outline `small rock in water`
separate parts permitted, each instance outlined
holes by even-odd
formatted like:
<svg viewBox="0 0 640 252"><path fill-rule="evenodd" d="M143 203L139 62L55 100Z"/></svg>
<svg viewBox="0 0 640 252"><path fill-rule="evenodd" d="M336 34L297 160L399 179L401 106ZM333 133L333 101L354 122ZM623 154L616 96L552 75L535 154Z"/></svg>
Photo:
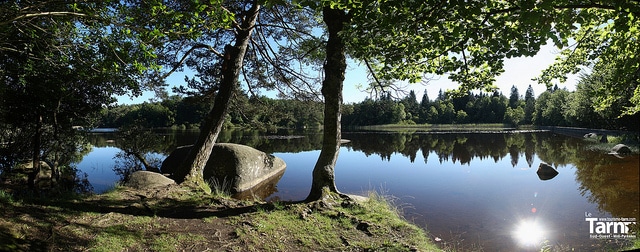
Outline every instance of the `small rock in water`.
<svg viewBox="0 0 640 252"><path fill-rule="evenodd" d="M558 171L549 165L545 163L541 163L536 173L537 173L538 176L540 180L548 180L553 178L558 175Z"/></svg>

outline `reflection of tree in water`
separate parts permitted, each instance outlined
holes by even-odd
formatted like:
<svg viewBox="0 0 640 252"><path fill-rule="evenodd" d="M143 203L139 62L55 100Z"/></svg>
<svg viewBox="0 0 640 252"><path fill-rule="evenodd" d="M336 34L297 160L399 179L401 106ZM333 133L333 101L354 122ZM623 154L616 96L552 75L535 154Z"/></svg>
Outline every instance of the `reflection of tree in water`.
<svg viewBox="0 0 640 252"><path fill-rule="evenodd" d="M76 191L82 193L92 191L92 187L87 179L87 174L79 171L76 164L80 162L85 155L92 151L92 147L87 140L84 133L70 128L63 128L43 127L39 153L41 162L46 164L46 168L42 168L39 178L39 184L36 189L42 192ZM0 146L1 161L0 168L1 181L5 182L9 181L18 187L24 186L28 183L25 173L26 169L22 171L19 167L32 161L33 142L30 136L34 133L26 127L19 129L12 129L1 133L0 140L4 140Z"/></svg>
<svg viewBox="0 0 640 252"><path fill-rule="evenodd" d="M584 150L585 142L581 139L578 138L564 137L554 134L550 134L550 136L543 139L539 139L539 136L534 136L535 142L536 142L535 151L538 157L551 165L555 167L568 165L576 155Z"/></svg>
<svg viewBox="0 0 640 252"><path fill-rule="evenodd" d="M484 134L473 134L389 133L380 134L364 133L351 133L347 132L342 135L352 141L346 146L355 150L364 152L368 155L379 155L384 160L389 160L394 153L398 153L414 161L418 152L422 153L425 164L430 153L435 153L438 157L440 162L447 160L468 164L475 158L484 159L490 158L497 162L509 154L512 166L517 166L520 155L524 156L529 167L533 166L534 156L538 156L542 160L556 167L575 163L577 170L576 178L581 184L580 189L583 196L587 196L590 201L597 204L602 211L609 212L618 217L633 217L640 218L638 211L640 195L638 172L639 156L633 156L622 159L609 155L587 151L586 144L582 139L562 136L550 133Z"/></svg>
<svg viewBox="0 0 640 252"><path fill-rule="evenodd" d="M640 183L639 179L638 166L640 159L637 155L625 157L623 160L610 155L587 151L586 153L575 156L576 174L576 178L580 185L579 189L582 195L586 195L590 202L597 204L600 211L611 213L614 217L635 218L640 219L639 208L640 190L638 186Z"/></svg>
<svg viewBox="0 0 640 252"><path fill-rule="evenodd" d="M353 141L345 146L353 146L357 150L362 151L367 157L375 154L381 157L382 160L389 160L392 154L397 152L402 153L407 143L407 133L363 133L355 134L343 133L343 137ZM371 146L370 148L366 148L365 146Z"/></svg>
<svg viewBox="0 0 640 252"><path fill-rule="evenodd" d="M521 134L524 135L525 140L524 141L524 151L526 162L527 160L528 167L532 167L534 159L535 150L535 146L536 140L535 142L534 138L537 134ZM522 150L523 149L519 150L522 151Z"/></svg>
<svg viewBox="0 0 640 252"><path fill-rule="evenodd" d="M164 158L160 153L167 153L171 145L158 133L141 126L136 125L120 128L117 134L118 147L121 149L114 158L115 162L113 169L116 174L120 176L122 180L126 180L133 172L143 170L159 172L159 168Z"/></svg>
<svg viewBox="0 0 640 252"><path fill-rule="evenodd" d="M176 147L193 144L197 136L197 131L154 130L132 125L125 128L121 128L116 134L92 134L92 142L106 146L111 145L120 149L115 158L114 172L120 176L122 180L126 180L131 173L141 170L158 171L164 158L170 154ZM299 132L286 130L272 134L254 130L232 129L225 129L219 135L218 142L236 143L250 146L267 153L284 152L296 153L294 152L317 150L321 145L322 135L315 132Z"/></svg>
<svg viewBox="0 0 640 252"><path fill-rule="evenodd" d="M157 153L148 152L143 154L145 157L145 161L148 165L148 167L152 167L156 169L147 169L143 163L140 159L134 156L126 154L124 151L119 151L114 157L115 163L113 169L116 175L119 175L121 180L124 181L134 172L144 170L159 172L158 168L161 166L164 157Z"/></svg>
<svg viewBox="0 0 640 252"><path fill-rule="evenodd" d="M450 134L419 132L343 132L343 138L351 140L345 147L361 151L367 156L376 155L380 156L382 160L388 160L396 153L406 157L414 162L419 154L422 154L424 163L427 163L427 158L431 153L435 153L440 163L447 161L458 162L462 164L469 164L474 158L485 159L491 159L496 162L508 156L514 167L520 162L520 155L524 155L528 166L532 168L535 154L544 161L556 167L566 165L579 151L584 142L579 139L567 137L559 137L550 133L454 133ZM299 131L285 130L275 133L267 133L253 130L225 129L219 137L219 142L237 143L247 145L268 153L286 152L291 153L316 150L320 148L322 141L322 135L313 131ZM159 142L149 141L149 137L139 137L142 142L133 138L118 138L114 144L123 150L128 146L132 146L147 154L156 153L160 156L167 156L174 148L193 142L185 132L173 131L156 133ZM110 136L102 136L95 140L104 144L111 144L105 141ZM146 147L142 144L151 145ZM133 136L143 136L139 134Z"/></svg>
<svg viewBox="0 0 640 252"><path fill-rule="evenodd" d="M344 132L343 137L353 141L346 146L355 150L361 151L367 155L378 155L384 160L389 160L394 153L398 153L414 162L418 153L422 154L425 164L430 153L435 153L440 163L450 160L455 163L469 164L473 158L486 159L491 159L497 162L508 155L514 168L518 163L520 156L524 155L529 167L533 166L533 159L536 153L543 160L558 165L564 165L568 163L571 157L575 155L581 145L581 140L567 137L558 137L548 133L453 133L449 134L417 132L401 133L388 133Z"/></svg>

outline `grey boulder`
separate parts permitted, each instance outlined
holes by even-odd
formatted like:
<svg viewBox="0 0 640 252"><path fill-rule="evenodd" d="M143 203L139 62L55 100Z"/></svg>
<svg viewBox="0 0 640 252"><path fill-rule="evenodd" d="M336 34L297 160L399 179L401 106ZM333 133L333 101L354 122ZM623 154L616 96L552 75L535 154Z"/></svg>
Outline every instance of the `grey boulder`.
<svg viewBox="0 0 640 252"><path fill-rule="evenodd" d="M130 175L127 181L125 182L125 186L141 190L150 189L158 187L162 187L174 184L176 184L175 181L161 174L155 172L145 171L136 171Z"/></svg>

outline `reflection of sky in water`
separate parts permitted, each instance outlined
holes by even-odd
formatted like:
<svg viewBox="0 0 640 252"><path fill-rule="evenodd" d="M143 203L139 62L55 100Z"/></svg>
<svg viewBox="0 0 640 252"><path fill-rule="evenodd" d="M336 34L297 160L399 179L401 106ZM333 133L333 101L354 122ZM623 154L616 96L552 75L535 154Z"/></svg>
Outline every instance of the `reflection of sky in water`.
<svg viewBox="0 0 640 252"><path fill-rule="evenodd" d="M113 159L120 150L118 147L93 147L92 151L84 157L82 161L77 166L80 171L87 173L88 179L93 187L95 193L102 193L114 187L115 183L120 180L120 176L114 172L114 167L116 164L116 159ZM164 160L165 155L153 152L155 153L147 153L146 157L149 162L156 160Z"/></svg>
<svg viewBox="0 0 640 252"><path fill-rule="evenodd" d="M588 201L588 195L580 195L579 184L576 180L576 168L572 165L557 168L560 174L546 182L539 179L536 170L541 161L537 155L533 157L532 167L528 166L523 151L514 167L508 154L497 162L491 157L483 158L475 157L467 164L454 163L451 158L440 163L438 155L431 151L425 159L419 151L414 163L400 153L391 154L389 160L374 154L368 156L364 153L342 146L335 171L337 187L341 192L359 194L374 190L397 198L395 202L404 213L405 218L428 230L432 239L438 238L444 241L464 241L465 245L457 250L470 250L469 244L477 244L485 251L507 251L540 250L540 246L532 246L525 238L541 238L553 244L568 244L574 247L588 248L589 244L599 242L589 238L589 223L585 221L585 213L590 213L595 217L610 217L609 213L601 213L595 204ZM316 150L293 153L273 153L287 163L287 169L277 186L277 192L267 199L278 198L284 200L303 200L310 191L312 171L320 152ZM96 193L100 193L112 187L119 177L113 173L114 156L120 150L114 147L94 148L77 167L87 173Z"/></svg>
<svg viewBox="0 0 640 252"><path fill-rule="evenodd" d="M486 252L496 249L515 250L514 232L522 222L543 223L539 229L544 229L544 238L552 242L566 243L567 240L589 240L588 224L584 218L585 211L604 218L611 215L597 211L597 206L588 202L586 197L581 196L575 177L575 168L571 166L558 167L559 175L551 180L541 181L536 174L537 167L541 161L536 156L530 169L523 154L514 168L508 156L495 162L493 158L474 158L469 164L461 165L450 160L439 163L436 153L429 153L426 164L419 153L414 164L408 158L396 153L387 161L376 155L367 156L362 152L342 147L335 171L337 188L342 192L360 194L373 190L397 197L406 218L428 229L432 238L453 239L463 239L481 245ZM308 193L311 180L311 173L320 151L312 151L297 153L275 153L287 163L287 170L278 185L278 191L274 196L287 200L300 200L305 198Z"/></svg>
<svg viewBox="0 0 640 252"><path fill-rule="evenodd" d="M94 193L101 193L109 189L113 188L115 183L120 179L119 176L114 173L113 169L115 162L113 157L121 150L115 147L94 147L92 151L84 157L82 161L77 165L78 169L87 174L90 182L94 188Z"/></svg>

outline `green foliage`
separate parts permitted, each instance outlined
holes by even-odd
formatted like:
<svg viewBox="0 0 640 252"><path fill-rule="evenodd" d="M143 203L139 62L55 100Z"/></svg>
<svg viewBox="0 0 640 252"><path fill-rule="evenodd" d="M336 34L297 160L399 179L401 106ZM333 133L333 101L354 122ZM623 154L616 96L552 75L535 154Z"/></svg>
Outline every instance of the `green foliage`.
<svg viewBox="0 0 640 252"><path fill-rule="evenodd" d="M533 89L531 85L529 85L525 94L524 101L524 114L523 123L526 124L531 124L533 121L533 117L535 110L535 104L536 102Z"/></svg>
<svg viewBox="0 0 640 252"><path fill-rule="evenodd" d="M638 85L640 78L640 60L637 55L640 55L640 50L637 45L640 26L638 19L640 15L640 4L636 1L612 1L598 6L586 4L587 8L576 10L574 16L565 16L564 26L573 26L565 28L566 37L575 39L576 43L570 46L564 42L565 47L557 58L556 62L545 70L537 80L551 87L553 79L565 80L568 73L578 73L583 67L591 68L596 75L606 74L606 80L601 84L601 90L595 93L594 104L600 111L613 106L615 102L621 95L633 97L625 99L631 102L617 115L638 113L640 107Z"/></svg>
<svg viewBox="0 0 640 252"><path fill-rule="evenodd" d="M175 120L174 112L170 110L159 102L150 103L146 102L141 104L116 106L112 108L104 110L101 124L100 127L120 127L126 125L136 125L147 128L168 127L174 124Z"/></svg>
<svg viewBox="0 0 640 252"><path fill-rule="evenodd" d="M524 111L522 107L518 107L514 109L510 108L512 107L507 107L504 118L504 122L514 126L519 126L523 120L525 115Z"/></svg>
<svg viewBox="0 0 640 252"><path fill-rule="evenodd" d="M497 93L491 96L484 94L474 95L470 93L463 96L453 96L448 93L442 92L437 100L433 102L428 102L428 97L419 104L415 101L415 95L410 94L399 101L394 101L388 97L384 97L378 100L366 99L362 102L354 104L348 111L343 111L343 124L347 126L358 126L371 125L394 124L399 123L403 121L403 114L406 121L404 122L449 124L454 123L458 124L463 123L500 123L504 120L506 111L508 106L506 97L501 94ZM447 98L450 96L454 98Z"/></svg>
<svg viewBox="0 0 640 252"><path fill-rule="evenodd" d="M564 89L560 89L553 91L547 91L540 95L536 101L535 110L534 124L539 125L568 126L568 124L563 114L564 106L570 93Z"/></svg>
<svg viewBox="0 0 640 252"><path fill-rule="evenodd" d="M542 45L550 42L563 51L554 64L544 71L538 80L550 86L555 79L565 80L568 73L577 73L581 66L612 69L611 79L604 86L605 92L595 94L601 99L595 102L600 108L610 107L620 94L632 94L623 114L635 114L640 106L640 90L637 86L640 76L637 70L640 66L638 40L640 5L635 1L618 1L602 3L566 1L491 1L487 2L431 1L337 1L294 1L294 3L314 9L325 7L347 11L350 18L342 35L347 45L348 54L358 60L364 61L375 78L369 89L383 92L397 80L419 81L427 73L440 75L448 73L449 78L461 84L460 93L465 93L470 90L494 91L494 78L503 72L504 58L535 55ZM534 104L530 102L526 105L524 122L531 123ZM510 107L515 110L517 97L510 97Z"/></svg>
<svg viewBox="0 0 640 252"><path fill-rule="evenodd" d="M14 200L11 194L8 193L4 190L0 190L0 203L5 204L13 204L14 202Z"/></svg>
<svg viewBox="0 0 640 252"><path fill-rule="evenodd" d="M406 116L405 108L404 104L392 100L388 97L376 100L366 99L363 102L354 104L353 111L349 114L344 113L343 120L343 124L348 125L366 125L389 124L400 123Z"/></svg>
<svg viewBox="0 0 640 252"><path fill-rule="evenodd" d="M249 98L245 95L238 94L232 104L230 113L227 118L230 125L261 129L274 128L318 128L323 124L322 103L311 101L304 101L293 99L273 99L262 96ZM128 125L135 125L145 128L157 128L174 127L197 128L210 108L210 101L202 97L189 97L181 98L176 95L159 102L115 106L102 111L99 127L109 127L116 128ZM404 113L404 109L397 112Z"/></svg>
<svg viewBox="0 0 640 252"><path fill-rule="evenodd" d="M244 95L237 95L230 114L232 124L237 125L261 129L276 128L293 128L297 129L312 128L318 128L322 125L323 117L323 111L321 103L313 101L305 101L294 99L274 99L263 96L256 96L248 97Z"/></svg>
<svg viewBox="0 0 640 252"><path fill-rule="evenodd" d="M502 123L503 122L516 127L525 124L548 125L594 128L625 129L638 129L637 115L631 116L618 117L619 112L624 109L622 105L617 106L618 110L612 110L598 111L594 100L598 98L593 93L600 88L600 82L595 81L594 75L584 76L574 92L570 92L564 89L549 90L543 93L536 99L530 85L524 98L520 97L515 101L514 91L509 99L500 93L495 92L491 95L484 93L476 94L468 93L462 96L454 96L447 92L440 92L436 101L430 102L425 93L423 101L419 104L415 101L415 95L409 94L405 97L397 101L387 98L376 100L369 99L343 107L343 126L358 126L406 123L410 122L422 124ZM405 114L405 121L399 120L390 113L384 112L401 108L397 105L403 105ZM624 98L619 98L620 104L624 104ZM396 115L403 114L398 111Z"/></svg>

